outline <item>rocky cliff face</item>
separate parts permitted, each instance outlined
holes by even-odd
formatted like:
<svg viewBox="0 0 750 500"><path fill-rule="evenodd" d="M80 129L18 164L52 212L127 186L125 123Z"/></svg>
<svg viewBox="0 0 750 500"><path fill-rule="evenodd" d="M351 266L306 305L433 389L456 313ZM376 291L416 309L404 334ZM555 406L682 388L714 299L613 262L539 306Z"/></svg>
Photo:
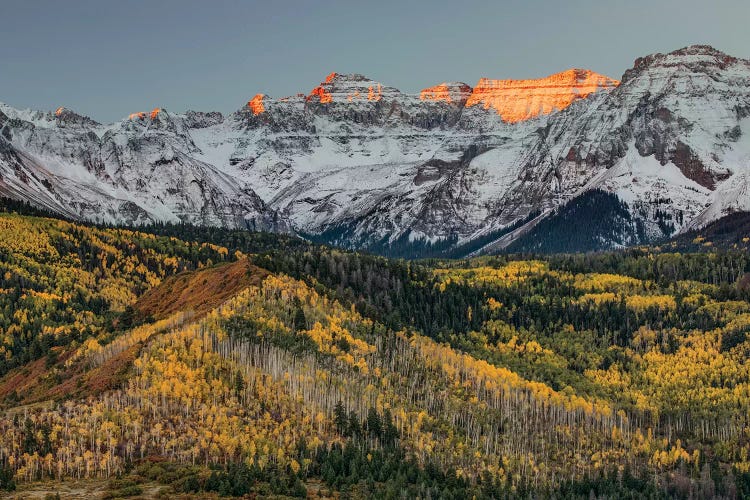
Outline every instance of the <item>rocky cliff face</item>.
<svg viewBox="0 0 750 500"><path fill-rule="evenodd" d="M420 93L420 100L429 101L441 101L461 107L465 106L472 93L473 89L464 83L460 82L452 82L450 83L444 83L423 89Z"/></svg>
<svg viewBox="0 0 750 500"><path fill-rule="evenodd" d="M302 233L330 243L416 256L426 248L499 248L514 239L508 228L531 225L562 204L595 187L619 195L652 239L708 222L732 210L749 209L748 170L750 163L750 63L701 45L667 53L642 58L617 81L589 71L572 70L538 80L481 80L475 89L461 83L443 83L411 95L360 75L331 74L309 92L282 98L258 93L235 113L193 112L173 114L161 108L134 114L120 122L104 126L64 108L49 113L21 111L0 104L0 194L23 198L74 217L121 223L167 220Z"/></svg>
<svg viewBox="0 0 750 500"><path fill-rule="evenodd" d="M544 78L525 80L494 80L483 78L479 81L466 103L468 107L480 105L486 109L493 108L507 123L516 123L564 109L577 99L582 99L600 90L613 88L619 85L618 81L588 70L578 69L571 69Z"/></svg>

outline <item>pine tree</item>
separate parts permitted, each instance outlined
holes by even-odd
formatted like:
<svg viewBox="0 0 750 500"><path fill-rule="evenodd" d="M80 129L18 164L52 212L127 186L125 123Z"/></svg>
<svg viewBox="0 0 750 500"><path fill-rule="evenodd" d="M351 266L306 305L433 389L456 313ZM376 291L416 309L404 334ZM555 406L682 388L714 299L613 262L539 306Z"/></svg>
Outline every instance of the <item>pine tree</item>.
<svg viewBox="0 0 750 500"><path fill-rule="evenodd" d="M307 329L307 322L305 313L302 307L301 302L300 304L298 298L295 310L296 308L293 322L293 326L295 331L301 331Z"/></svg>
<svg viewBox="0 0 750 500"><path fill-rule="evenodd" d="M349 435L349 419L348 421L346 410L341 400L339 400L334 408L334 420L336 427L337 431L342 435L347 436Z"/></svg>
<svg viewBox="0 0 750 500"><path fill-rule="evenodd" d="M380 417L376 409L371 406L368 410L366 422L366 427L371 437L378 440L382 437L382 426Z"/></svg>

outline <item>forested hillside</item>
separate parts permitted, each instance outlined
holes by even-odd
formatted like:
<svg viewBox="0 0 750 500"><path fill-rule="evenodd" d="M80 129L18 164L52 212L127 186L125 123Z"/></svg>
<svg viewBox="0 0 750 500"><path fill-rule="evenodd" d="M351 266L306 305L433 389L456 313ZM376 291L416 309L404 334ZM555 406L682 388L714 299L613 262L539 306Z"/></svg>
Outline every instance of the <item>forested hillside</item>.
<svg viewBox="0 0 750 500"><path fill-rule="evenodd" d="M539 253L584 252L636 245L650 240L647 234L642 220L632 216L627 205L615 195L601 190L591 190L572 200L566 205L557 209L554 214L542 220L527 233L521 236L510 244L505 252L535 252ZM665 228L665 233L669 234L674 231L673 227Z"/></svg>
<svg viewBox="0 0 750 500"><path fill-rule="evenodd" d="M110 335L116 326L116 318L146 290L158 284L164 277L228 259L227 249L210 244L189 244L173 238L116 230L100 230L58 220L26 217L13 214L0 214L0 330L3 339L0 348L0 376L9 369L47 354L53 346L64 346L101 335Z"/></svg>
<svg viewBox="0 0 750 500"><path fill-rule="evenodd" d="M750 247L750 212L734 212L698 230L694 230L674 238L673 247L686 251L710 251L714 248L728 248L747 251Z"/></svg>
<svg viewBox="0 0 750 500"><path fill-rule="evenodd" d="M411 262L340 251L286 237L185 226L162 226L141 231L88 227L50 218L0 213L2 371L0 381L0 488L21 491L43 481L51 493L64 482L100 481L110 497L138 495L258 495L385 498L627 497L739 498L750 494L750 370L747 361L750 350L750 259L745 252L719 251L679 254L666 248L538 258L509 256Z"/></svg>

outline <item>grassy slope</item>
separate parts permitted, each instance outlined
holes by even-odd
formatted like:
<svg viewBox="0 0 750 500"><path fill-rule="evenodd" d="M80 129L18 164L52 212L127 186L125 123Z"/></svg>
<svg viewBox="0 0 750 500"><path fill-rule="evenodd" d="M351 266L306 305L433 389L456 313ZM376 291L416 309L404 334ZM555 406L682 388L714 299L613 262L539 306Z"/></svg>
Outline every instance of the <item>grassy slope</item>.
<svg viewBox="0 0 750 500"><path fill-rule="evenodd" d="M159 320L178 312L191 310L200 317L249 286L259 286L263 279L271 273L266 270L253 265L245 258L232 263L223 264L200 270L184 272L166 279L159 285L147 291L139 297L133 307L141 314Z"/></svg>

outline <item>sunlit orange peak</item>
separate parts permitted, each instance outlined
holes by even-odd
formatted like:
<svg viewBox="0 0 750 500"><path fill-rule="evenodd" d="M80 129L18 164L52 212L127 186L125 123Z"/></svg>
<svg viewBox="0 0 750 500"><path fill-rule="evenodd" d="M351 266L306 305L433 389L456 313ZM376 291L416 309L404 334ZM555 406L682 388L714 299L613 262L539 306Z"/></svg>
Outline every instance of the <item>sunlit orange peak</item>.
<svg viewBox="0 0 750 500"><path fill-rule="evenodd" d="M131 120L140 119L144 119L145 117L145 113L143 112L135 112L137 113L132 113L129 115L129 119Z"/></svg>
<svg viewBox="0 0 750 500"><path fill-rule="evenodd" d="M247 104L252 111L254 115L262 114L265 110L263 99L265 98L264 94L256 94Z"/></svg>
<svg viewBox="0 0 750 500"><path fill-rule="evenodd" d="M321 103L328 103L332 102L332 97L331 93L325 90L322 86L318 86L312 90L310 94L307 98L308 101L312 99L314 95L318 97Z"/></svg>
<svg viewBox="0 0 750 500"><path fill-rule="evenodd" d="M377 91L374 90L373 86L369 86L368 91L368 101L378 101L381 99L382 95L382 87L380 83L378 83L377 86Z"/></svg>
<svg viewBox="0 0 750 500"><path fill-rule="evenodd" d="M56 109L55 114L56 116L60 116L63 112L65 108L61 106Z"/></svg>
<svg viewBox="0 0 750 500"><path fill-rule="evenodd" d="M338 75L335 71L326 76L325 80L318 86L314 88L306 98L307 101L311 101L316 95L319 99L320 103L329 103L333 101L333 97L331 93L325 88L330 86L333 81Z"/></svg>
<svg viewBox="0 0 750 500"><path fill-rule="evenodd" d="M620 85L618 81L588 70L571 69L544 78L524 80L493 80L484 78L480 80L466 103L466 107L482 104L485 109L494 108L504 121L514 123L564 109L578 99L585 98L593 93Z"/></svg>
<svg viewBox="0 0 750 500"><path fill-rule="evenodd" d="M420 99L422 100L443 101L449 103L456 101L461 102L465 101L470 95L472 91L471 87L462 83L454 83L452 84L446 83L441 84L423 89L420 93Z"/></svg>
<svg viewBox="0 0 750 500"><path fill-rule="evenodd" d="M153 120L156 118L161 111L161 108L155 108L151 111L150 115L150 119Z"/></svg>

